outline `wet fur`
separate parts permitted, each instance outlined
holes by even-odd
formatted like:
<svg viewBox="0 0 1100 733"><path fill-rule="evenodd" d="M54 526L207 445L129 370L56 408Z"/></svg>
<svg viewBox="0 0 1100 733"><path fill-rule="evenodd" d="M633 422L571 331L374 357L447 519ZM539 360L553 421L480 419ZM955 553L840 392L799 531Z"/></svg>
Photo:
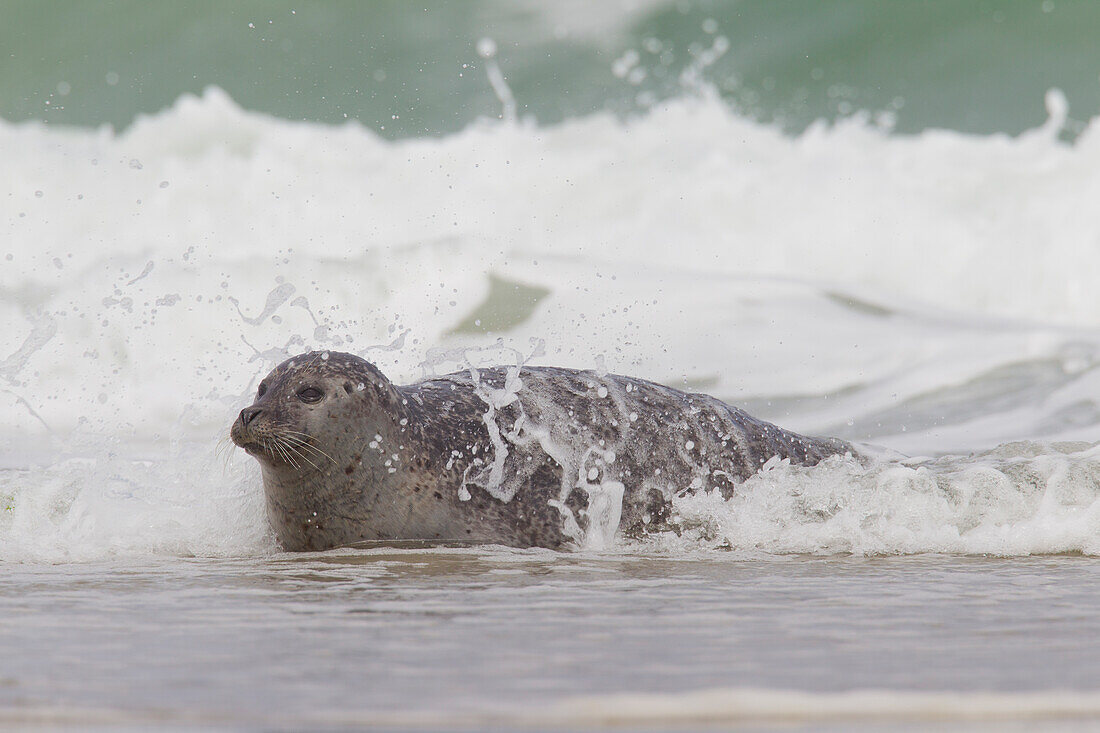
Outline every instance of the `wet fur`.
<svg viewBox="0 0 1100 733"><path fill-rule="evenodd" d="M844 441L803 437L757 419L710 396L688 393L636 378L549 367L491 368L453 374L397 388L368 362L349 354L314 352L283 362L262 383L267 392L232 425L231 438L260 460L269 518L285 549L316 550L367 540L451 540L558 548L584 544L594 522L612 523L622 489L620 531L632 535L671 528L670 501L679 493L715 489L727 497L773 455L810 466L828 455L853 451ZM294 396L304 385L323 385L324 401L308 406ZM256 408L261 412L246 426L243 415Z"/></svg>

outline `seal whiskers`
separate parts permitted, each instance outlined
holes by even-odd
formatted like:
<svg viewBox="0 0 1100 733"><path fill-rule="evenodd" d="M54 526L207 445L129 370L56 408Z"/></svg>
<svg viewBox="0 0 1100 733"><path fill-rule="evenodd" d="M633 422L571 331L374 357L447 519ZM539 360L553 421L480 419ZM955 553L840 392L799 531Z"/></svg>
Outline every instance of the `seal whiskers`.
<svg viewBox="0 0 1100 733"><path fill-rule="evenodd" d="M223 435L218 439L214 452L214 458L223 462L223 471L228 470L229 463L233 455L232 451L234 444L228 435Z"/></svg>
<svg viewBox="0 0 1100 733"><path fill-rule="evenodd" d="M301 450L301 446L284 438L280 442L280 447L286 454L297 458L310 466L317 471L321 471L321 468L307 455Z"/></svg>
<svg viewBox="0 0 1100 733"><path fill-rule="evenodd" d="M280 434L287 436L286 440L289 445L296 449L307 449L326 459L337 466L337 461L314 444L312 436L302 432L287 429L283 429Z"/></svg>
<svg viewBox="0 0 1100 733"><path fill-rule="evenodd" d="M300 467L286 448L282 442L275 437L272 436L264 439L263 443L268 452L278 454L285 461L291 465L296 469Z"/></svg>

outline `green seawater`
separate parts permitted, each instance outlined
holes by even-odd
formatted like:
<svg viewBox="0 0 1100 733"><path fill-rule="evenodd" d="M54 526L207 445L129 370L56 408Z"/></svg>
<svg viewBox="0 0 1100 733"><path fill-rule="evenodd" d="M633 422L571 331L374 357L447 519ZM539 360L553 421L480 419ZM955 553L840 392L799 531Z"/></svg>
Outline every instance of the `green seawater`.
<svg viewBox="0 0 1100 733"><path fill-rule="evenodd" d="M937 127L977 133L1018 133L1047 119L1042 97L1049 88L1062 88L1070 102L1070 134L1100 110L1100 3L1077 0L998 2L983 0L875 1L752 0L743 2L517 2L493 0L412 3L401 0L318 2L189 0L185 2L4 0L0 5L0 118L12 121L34 119L69 125L126 127L137 115L161 111L181 95L220 85L243 107L290 119L335 122L354 119L390 138L445 134L502 111L476 46L484 37L495 41L498 63L516 99L519 115L547 123L603 110L629 115L666 98L709 88L743 113L797 132L816 119L833 119L861 111L889 113L888 122L902 133Z"/></svg>

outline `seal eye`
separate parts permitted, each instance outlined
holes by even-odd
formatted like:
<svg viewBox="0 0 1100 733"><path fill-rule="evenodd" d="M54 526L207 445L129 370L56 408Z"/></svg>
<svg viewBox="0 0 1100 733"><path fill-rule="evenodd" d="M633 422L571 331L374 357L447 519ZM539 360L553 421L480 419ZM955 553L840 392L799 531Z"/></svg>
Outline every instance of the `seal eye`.
<svg viewBox="0 0 1100 733"><path fill-rule="evenodd" d="M314 403L318 402L323 398L324 394L321 390L315 387L304 387L297 392L297 395L300 400L307 403Z"/></svg>
<svg viewBox="0 0 1100 733"><path fill-rule="evenodd" d="M257 394L257 398L261 398L265 395L268 390L267 384L260 384L258 388Z"/></svg>

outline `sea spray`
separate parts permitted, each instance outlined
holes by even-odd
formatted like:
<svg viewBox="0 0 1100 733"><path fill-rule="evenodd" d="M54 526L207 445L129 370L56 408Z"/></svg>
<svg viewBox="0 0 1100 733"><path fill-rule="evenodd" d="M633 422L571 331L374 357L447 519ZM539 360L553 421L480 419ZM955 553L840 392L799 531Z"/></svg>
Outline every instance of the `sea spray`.
<svg viewBox="0 0 1100 733"><path fill-rule="evenodd" d="M527 352L532 338L547 344L538 362L632 374L715 395L794 430L880 444L910 454L958 454L1015 440L1095 439L1100 419L1100 303L1092 286L1100 272L1091 202L1100 197L1100 136L1093 122L1069 145L1057 133L1065 112L1052 97L1050 123L1017 138L934 131L903 137L860 119L816 126L793 138L704 97L669 100L628 121L600 114L556 124L485 122L441 138L386 141L360 126L285 122L244 110L215 88L115 133L0 122L7 175L0 191L1 263L0 397L4 418L5 556L34 555L31 527L54 534L61 556L78 556L77 538L104 537L120 507L91 499L117 495L113 475L188 488L188 502L221 501L223 480L191 463L167 461L164 446L171 438L189 442L197 461L211 454L258 378L284 357L315 347L364 352L399 383L415 380L429 350L493 346ZM790 551L1092 552L1075 518L1032 507L1027 511L1052 523L997 542L992 527L1018 527L1000 513L1023 500L1008 490L992 494L989 522L968 528L954 519L914 530L911 543L848 530L829 536L837 521L743 543ZM95 552L253 552L255 542L207 542L201 522L174 538L133 527L87 544ZM506 306L499 292L539 293L521 320L491 334L469 316ZM920 467L904 466L844 480L873 487L920 484ZM799 469L781 469L754 482L802 481Z"/></svg>
<svg viewBox="0 0 1100 733"><path fill-rule="evenodd" d="M787 462L774 462L744 483L728 502L714 493L679 497L674 504L688 530L688 544L709 543L738 551L778 553L893 555L928 553L1010 556L1067 553L1100 554L1100 446L1084 444L1043 444L1022 441L976 455L902 460L877 459L866 463L851 457L834 456L813 467L792 466Z"/></svg>

